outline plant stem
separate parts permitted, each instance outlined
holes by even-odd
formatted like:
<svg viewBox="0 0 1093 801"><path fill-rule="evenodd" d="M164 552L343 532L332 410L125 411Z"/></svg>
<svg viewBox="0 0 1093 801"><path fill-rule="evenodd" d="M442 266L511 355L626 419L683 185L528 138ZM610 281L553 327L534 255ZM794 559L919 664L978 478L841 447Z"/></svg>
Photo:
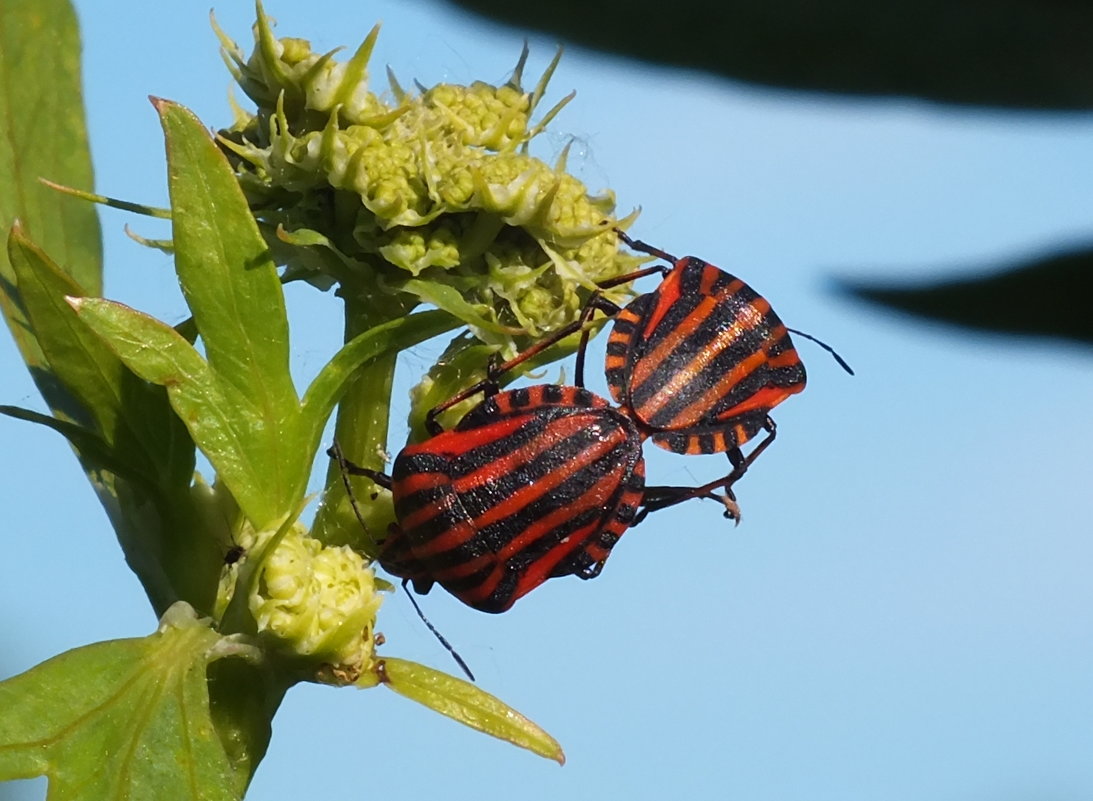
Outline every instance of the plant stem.
<svg viewBox="0 0 1093 801"><path fill-rule="evenodd" d="M397 352L391 352L363 365L339 405L334 435L348 459L361 466L383 471L384 467L390 416L391 397ZM377 540L381 540L394 517L389 498L373 500L374 483L365 478L353 478L354 497L369 529L364 532L349 502L338 467L333 461L328 469L324 500L317 513L311 534L327 545L347 544L373 557L377 552ZM408 313L410 309L389 296L377 301L368 296L345 292L346 313L345 338L347 342L365 330Z"/></svg>

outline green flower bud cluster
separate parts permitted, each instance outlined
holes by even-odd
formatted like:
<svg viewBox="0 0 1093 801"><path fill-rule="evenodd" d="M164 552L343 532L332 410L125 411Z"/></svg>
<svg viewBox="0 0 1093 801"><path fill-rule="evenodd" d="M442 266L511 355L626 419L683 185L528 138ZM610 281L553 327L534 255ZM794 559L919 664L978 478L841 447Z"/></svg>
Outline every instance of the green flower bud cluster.
<svg viewBox="0 0 1093 801"><path fill-rule="evenodd" d="M248 537L248 558L257 562L256 575L251 576L247 605L260 634L273 640L281 652L353 670L366 668L373 659L375 618L383 597L377 590L374 572L363 557L347 546L326 546L310 536L302 525L294 524L278 540L272 530Z"/></svg>
<svg viewBox="0 0 1093 801"><path fill-rule="evenodd" d="M593 195L565 169L565 151L553 167L528 154L528 144L573 96L565 98L533 125L533 117L558 60L557 56L531 92L521 86L526 48L510 81L503 86L442 84L415 92L406 91L390 75L391 99L385 100L370 88L367 64L379 30L375 28L347 63L313 52L304 39L275 39L267 18L260 14L255 27L255 49L249 57L220 31L225 59L243 90L257 106L255 114L236 109L236 123L219 134L257 218L278 236L275 253L289 268L288 277L305 279L324 287L336 280L344 293L371 299L372 307L397 306L401 313L422 300L436 304L468 323L476 337L509 353L575 319L596 283L632 269L636 259L618 253L612 227L618 225L613 194ZM378 299L383 295L402 295L398 304ZM616 300L625 296L626 289L614 289Z"/></svg>

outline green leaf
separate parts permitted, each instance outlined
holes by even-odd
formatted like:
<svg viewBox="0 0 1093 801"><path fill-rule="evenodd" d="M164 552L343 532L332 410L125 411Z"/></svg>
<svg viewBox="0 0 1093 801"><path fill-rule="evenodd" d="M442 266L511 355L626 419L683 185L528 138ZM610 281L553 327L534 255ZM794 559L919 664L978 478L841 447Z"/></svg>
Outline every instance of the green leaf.
<svg viewBox="0 0 1093 801"><path fill-rule="evenodd" d="M830 0L812 3L773 3L760 0L695 0L667 5L656 0L604 0L594 3L515 3L504 0L451 0L454 4L498 21L546 32L552 38L656 63L705 71L733 79L791 88L858 94L903 95L964 104L1041 109L1093 109L1093 71L1086 66L1093 47L1093 5L1083 2L953 0L925 4L909 0L877 3L870 0ZM664 125L701 124L701 120L667 120Z"/></svg>
<svg viewBox="0 0 1093 801"><path fill-rule="evenodd" d="M81 90L79 34L75 16L68 0L11 0L0 5L0 119L6 120L0 143L0 231L6 232L17 217L44 249L56 255L83 292L98 294L101 290L101 241L97 213L91 204L60 196L39 183L39 177L48 177L76 186L92 186L93 180L85 128ZM73 406L63 387L50 380L46 363L21 304L12 268L5 252L0 252L0 307L22 355L48 404L55 410Z"/></svg>
<svg viewBox="0 0 1093 801"><path fill-rule="evenodd" d="M300 455L298 430L299 402L289 371L288 327L281 284L273 262L232 170L206 129L192 113L176 104L156 99L166 139L176 270L210 365L223 394L247 399L248 403L251 467L263 478L265 497L281 499L253 522L263 525L293 507L305 489L309 463Z"/></svg>
<svg viewBox="0 0 1093 801"><path fill-rule="evenodd" d="M394 691L470 727L529 750L564 765L565 757L560 745L540 727L498 699L468 682L416 663L394 658L385 658L379 661L379 681Z"/></svg>
<svg viewBox="0 0 1093 801"><path fill-rule="evenodd" d="M241 798L246 778L234 774L210 716L206 674L208 662L219 657L227 642L180 603L168 611L158 631L149 637L99 643L65 653L0 684L0 780L48 776L50 801L146 799L214 801Z"/></svg>
<svg viewBox="0 0 1093 801"><path fill-rule="evenodd" d="M166 387L171 406L186 425L194 441L216 469L218 477L227 486L246 515L258 526L265 525L286 514L285 499L276 485L267 479L264 469L276 456L270 453L270 437L261 431L261 414L232 385L222 381L191 344L171 326L119 303L96 298L79 298L70 301L81 319L108 344L129 369L145 380Z"/></svg>
<svg viewBox="0 0 1093 801"><path fill-rule="evenodd" d="M232 170L204 126L188 109L166 101L156 100L167 143L168 176L172 207L176 270L205 347L209 363L219 375L273 415L299 402L289 374L288 327L280 278Z"/></svg>
<svg viewBox="0 0 1093 801"><path fill-rule="evenodd" d="M78 319L65 297L83 294L78 284L41 251L18 224L12 228L8 249L25 312L52 373L78 402L79 407L60 410L67 418L88 423L89 414L102 439L113 448L112 460L125 476L139 475L144 480L167 488L188 487L194 468L193 443L171 409L164 391L137 379L99 337Z"/></svg>
<svg viewBox="0 0 1093 801"><path fill-rule="evenodd" d="M919 317L970 328L1017 335L1039 335L1093 343L1093 316L1088 312L1093 305L1093 248L1057 254L970 279L914 285L880 285L863 282L844 281L840 284L844 291L863 299Z"/></svg>

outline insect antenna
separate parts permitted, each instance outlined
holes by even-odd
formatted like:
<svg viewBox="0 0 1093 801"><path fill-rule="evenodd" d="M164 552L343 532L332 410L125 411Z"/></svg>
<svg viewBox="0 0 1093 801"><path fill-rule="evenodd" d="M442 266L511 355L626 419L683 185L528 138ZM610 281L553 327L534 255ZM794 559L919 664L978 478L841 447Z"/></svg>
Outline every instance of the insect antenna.
<svg viewBox="0 0 1093 801"><path fill-rule="evenodd" d="M406 595L420 618L441 644L451 655L455 661L466 675L472 682L476 681L475 677L466 662L454 648L424 614L408 586L410 579L404 579L402 585Z"/></svg>
<svg viewBox="0 0 1093 801"><path fill-rule="evenodd" d="M358 506L349 478L351 474L363 470L347 460L336 439L327 453L338 462L339 470L348 500L356 518L364 531L372 538L371 532ZM403 589L419 617L440 643L452 656L455 661L466 675L472 682L476 681L474 675L462 657L424 614L408 587L409 579L404 579L402 583Z"/></svg>
<svg viewBox="0 0 1093 801"><path fill-rule="evenodd" d="M811 335L799 330L787 327L787 330L794 334L801 336L812 341L832 355L839 365L850 375L855 375L854 371L849 365L831 346Z"/></svg>
<svg viewBox="0 0 1093 801"><path fill-rule="evenodd" d="M339 466L339 472L352 510L361 527L370 538L374 539L370 529L363 517L356 500L349 478L355 466L346 459L339 443L335 440L331 447L327 450L328 455L336 460Z"/></svg>

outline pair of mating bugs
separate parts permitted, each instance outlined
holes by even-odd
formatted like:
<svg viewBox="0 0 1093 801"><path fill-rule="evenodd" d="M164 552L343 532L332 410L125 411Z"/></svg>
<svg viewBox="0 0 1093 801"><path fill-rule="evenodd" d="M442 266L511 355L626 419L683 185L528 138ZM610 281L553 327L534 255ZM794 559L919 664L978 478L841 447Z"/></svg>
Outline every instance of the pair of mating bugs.
<svg viewBox="0 0 1093 801"><path fill-rule="evenodd" d="M389 475L349 463L333 448L346 473L365 476L392 491L397 522L384 542L378 561L386 570L425 594L435 582L475 609L498 614L549 578L571 575L595 578L621 535L651 512L694 498L712 498L725 504L727 517L739 517L731 487L776 436L770 409L805 387L805 371L786 328L765 299L739 279L695 257L677 258L617 231L619 238L633 249L667 260L673 267L653 266L601 283L602 290L657 272L664 276L658 288L621 308L594 292L578 320L504 364L491 366L487 380L465 390L427 413L428 439L401 450ZM732 469L726 476L699 487L646 486L642 444L645 438L670 451L685 454L727 453ZM540 385L501 392L496 381L502 374L577 331L582 333L574 386ZM582 387L588 324L597 309L614 319L606 356L606 377L617 408ZM452 429L444 431L435 419L439 413L480 392L486 397ZM746 457L739 447L762 431L766 436ZM849 373L851 369L822 343Z"/></svg>

